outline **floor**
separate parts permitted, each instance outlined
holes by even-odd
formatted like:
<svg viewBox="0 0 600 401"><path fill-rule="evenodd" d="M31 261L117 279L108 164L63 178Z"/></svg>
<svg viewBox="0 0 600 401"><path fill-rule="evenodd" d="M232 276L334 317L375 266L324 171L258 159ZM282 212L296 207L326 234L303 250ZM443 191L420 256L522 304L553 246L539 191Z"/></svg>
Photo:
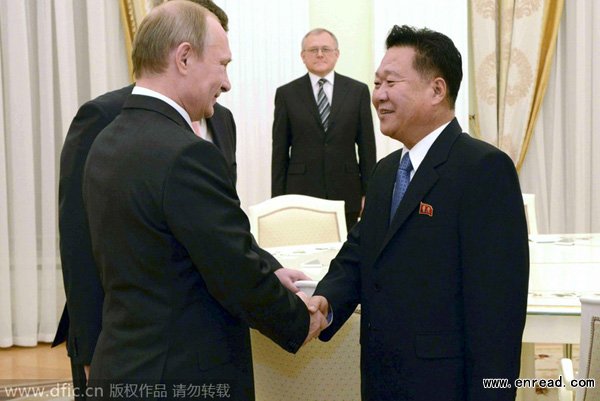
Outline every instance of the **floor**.
<svg viewBox="0 0 600 401"><path fill-rule="evenodd" d="M0 380L4 381L13 380L17 381L42 380L59 380L70 379L71 375L70 362L64 344L55 348L51 348L49 344L41 344L36 347L22 347L0 348Z"/></svg>
<svg viewBox="0 0 600 401"><path fill-rule="evenodd" d="M536 354L535 366L536 368L536 378L541 379L557 379L560 373L558 369L560 363L560 359L563 358L563 346L556 344L536 344L535 350ZM557 390L555 389L543 389L537 388L535 401L558 401ZM579 363L579 345L572 345L572 358L574 369L576 370Z"/></svg>
<svg viewBox="0 0 600 401"><path fill-rule="evenodd" d="M50 348L49 344L41 344L36 347L14 347L6 349L0 348L0 400L8 398L3 394L2 387L14 385L19 385L53 383L58 383L70 380L70 365L64 345L54 348ZM561 345L549 344L537 344L536 349L536 378L557 379L559 374L558 367L563 350ZM557 401L556 390L537 389L534 401ZM573 348L573 357L574 365L578 366L578 356L579 350L577 344ZM64 398L51 398L37 398L37 400L47 399L61 400ZM19 400L29 400L29 398L22 398Z"/></svg>

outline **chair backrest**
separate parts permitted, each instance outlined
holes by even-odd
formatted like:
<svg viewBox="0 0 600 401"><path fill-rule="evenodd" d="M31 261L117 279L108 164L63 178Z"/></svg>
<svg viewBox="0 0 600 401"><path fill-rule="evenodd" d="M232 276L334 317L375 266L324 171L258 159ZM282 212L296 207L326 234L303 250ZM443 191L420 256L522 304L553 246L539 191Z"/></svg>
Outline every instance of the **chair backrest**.
<svg viewBox="0 0 600 401"><path fill-rule="evenodd" d="M271 247L317 243L340 242L345 241L347 234L344 206L344 201L336 201L323 199L302 195L282 195L249 207L249 216L252 233L261 247Z"/></svg>
<svg viewBox="0 0 600 401"><path fill-rule="evenodd" d="M581 316L581 337L580 348L579 371L577 378L582 379L594 379L596 384L596 388L588 388L584 387L576 389L576 401L596 401L600 400L600 303L600 297L580 297L582 309Z"/></svg>
<svg viewBox="0 0 600 401"><path fill-rule="evenodd" d="M536 214L535 201L535 194L526 194L522 194L524 203L527 223L528 229L528 233L531 235L537 235L538 231Z"/></svg>

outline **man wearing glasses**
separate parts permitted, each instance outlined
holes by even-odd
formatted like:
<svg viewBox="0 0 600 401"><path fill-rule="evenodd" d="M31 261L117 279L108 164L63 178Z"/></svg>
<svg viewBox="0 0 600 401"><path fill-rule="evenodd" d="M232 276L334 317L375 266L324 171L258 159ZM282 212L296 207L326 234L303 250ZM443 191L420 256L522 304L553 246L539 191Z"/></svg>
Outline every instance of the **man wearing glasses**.
<svg viewBox="0 0 600 401"><path fill-rule="evenodd" d="M307 74L277 89L275 97L275 107L273 128L272 173L272 197L287 194L302 194L320 198L345 201L346 215L348 230L353 226L360 214L369 176L376 160L374 135L368 86L362 83L333 71L339 56L338 41L334 34L325 29L317 28L307 33L303 38L301 57L308 70Z"/></svg>

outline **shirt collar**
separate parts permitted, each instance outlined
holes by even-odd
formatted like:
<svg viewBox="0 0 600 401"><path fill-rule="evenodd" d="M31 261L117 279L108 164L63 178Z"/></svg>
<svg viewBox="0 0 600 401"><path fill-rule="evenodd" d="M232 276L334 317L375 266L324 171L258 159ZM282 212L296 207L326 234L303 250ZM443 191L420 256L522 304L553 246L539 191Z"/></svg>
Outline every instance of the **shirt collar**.
<svg viewBox="0 0 600 401"><path fill-rule="evenodd" d="M449 121L442 125L423 138L415 145L409 150L404 146L401 157L408 151L413 168L412 172L415 172L423 161L429 150L435 141L451 121Z"/></svg>
<svg viewBox="0 0 600 401"><path fill-rule="evenodd" d="M187 121L188 125L192 128L191 119L188 113L178 104L170 98L160 93L153 90L135 85L132 91L132 94L146 96L156 98L165 102L171 106Z"/></svg>
<svg viewBox="0 0 600 401"><path fill-rule="evenodd" d="M312 87L318 87L318 81L322 78L326 79L329 84L333 85L334 83L334 79L335 73L332 69L332 71L323 77L321 77L311 72L308 72L309 78L310 78Z"/></svg>

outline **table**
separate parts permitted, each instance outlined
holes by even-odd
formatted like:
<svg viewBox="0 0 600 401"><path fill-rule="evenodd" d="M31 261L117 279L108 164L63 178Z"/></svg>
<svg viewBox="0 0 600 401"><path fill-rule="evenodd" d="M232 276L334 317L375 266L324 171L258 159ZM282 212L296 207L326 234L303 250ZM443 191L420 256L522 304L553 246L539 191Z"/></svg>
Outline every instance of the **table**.
<svg viewBox="0 0 600 401"><path fill-rule="evenodd" d="M287 353L261 334L253 330L251 332L256 399L260 401L337 401L360 400L360 347L359 343L360 329L360 315L354 314L329 342L325 343L315 340L303 347L294 355ZM330 261L337 255L342 243L331 243L274 248L268 249L284 266L301 270L315 280L319 280L326 274Z"/></svg>
<svg viewBox="0 0 600 401"><path fill-rule="evenodd" d="M568 358L572 358L571 345L580 343L580 317L581 309L578 297L582 295L600 295L600 234L568 234L564 235L542 235L530 236L530 273L527 318L523 336L523 342L521 358L521 377L535 378L535 343L564 343L564 355ZM517 397L518 401L528 401L536 398L533 389L519 389Z"/></svg>
<svg viewBox="0 0 600 401"><path fill-rule="evenodd" d="M530 237L530 272L527 317L523 338L523 342L540 343L552 343L575 344L579 343L580 307L578 297L584 295L593 295L600 296L600 233L588 234L538 235ZM268 249L284 266L301 270L316 281L320 280L327 272L330 261L334 258L341 247L342 243L327 243L274 248Z"/></svg>
<svg viewBox="0 0 600 401"><path fill-rule="evenodd" d="M530 237L530 273L527 317L523 336L522 377L534 377L533 343L549 343L578 344L580 335L580 308L578 296L596 294L600 296L600 234L539 235ZM360 315L354 314L337 335L328 343L313 341L295 355L287 354L263 336L253 331L252 335L256 392L257 400L298 400L329 401L353 399L360 399L359 348ZM331 260L336 256L342 243L328 243L272 248L268 249L284 266L301 270L317 282L326 274ZM518 400L530 399L529 395L519 391ZM327 394L321 394L324 388L328 390ZM319 375L312 376L315 369Z"/></svg>
<svg viewBox="0 0 600 401"><path fill-rule="evenodd" d="M530 237L530 273L527 318L522 342L539 343L552 343L575 344L579 343L580 329L580 306L578 298L583 295L593 295L600 296L600 233L590 234L539 235Z"/></svg>

